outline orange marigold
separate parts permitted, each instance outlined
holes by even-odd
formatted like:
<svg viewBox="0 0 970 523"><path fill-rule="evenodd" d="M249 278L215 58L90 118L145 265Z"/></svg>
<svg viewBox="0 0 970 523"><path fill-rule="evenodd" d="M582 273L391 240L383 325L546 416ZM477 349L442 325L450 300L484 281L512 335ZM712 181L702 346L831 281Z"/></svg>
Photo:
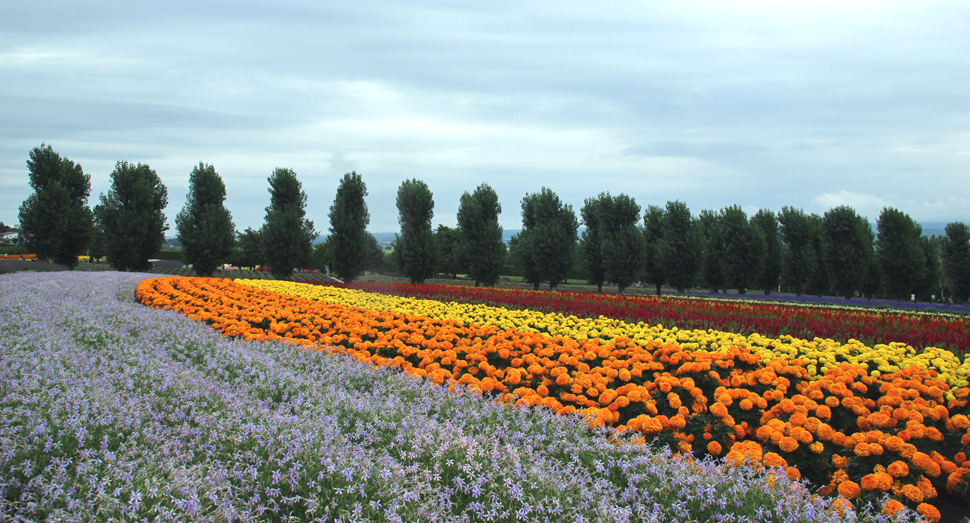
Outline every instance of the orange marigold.
<svg viewBox="0 0 970 523"><path fill-rule="evenodd" d="M858 484L852 481L844 481L839 485L838 490L839 494L848 499L855 499L861 494L861 490Z"/></svg>
<svg viewBox="0 0 970 523"><path fill-rule="evenodd" d="M722 452L722 448L720 444L716 441L710 441L707 445L707 449L710 454L717 456Z"/></svg>
<svg viewBox="0 0 970 523"><path fill-rule="evenodd" d="M905 462L897 460L889 465L887 470L889 474L893 477L898 478L904 477L909 475L909 467Z"/></svg>
<svg viewBox="0 0 970 523"><path fill-rule="evenodd" d="M937 508L932 505L926 503L922 503L917 506L917 512L932 522L938 522L941 518L941 514Z"/></svg>
<svg viewBox="0 0 970 523"><path fill-rule="evenodd" d="M783 451L787 453L791 453L798 449L799 443L793 437L787 436L781 439L778 444L779 448Z"/></svg>
<svg viewBox="0 0 970 523"><path fill-rule="evenodd" d="M924 497L923 493L916 485L907 484L902 487L900 495L912 502L916 503L920 503L923 501Z"/></svg>
<svg viewBox="0 0 970 523"><path fill-rule="evenodd" d="M885 515L893 516L905 508L905 506L897 500L891 498L883 507L882 511Z"/></svg>

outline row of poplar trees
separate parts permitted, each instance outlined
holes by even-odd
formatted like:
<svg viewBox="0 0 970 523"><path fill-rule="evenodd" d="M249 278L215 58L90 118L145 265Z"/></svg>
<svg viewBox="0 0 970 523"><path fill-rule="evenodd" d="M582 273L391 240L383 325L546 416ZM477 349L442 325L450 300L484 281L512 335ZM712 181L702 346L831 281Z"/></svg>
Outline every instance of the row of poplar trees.
<svg viewBox="0 0 970 523"><path fill-rule="evenodd" d="M399 272L418 284L438 273L467 274L479 285L494 285L508 259L535 288L547 282L552 290L577 270L600 291L608 281L622 292L636 281L683 290L700 286L712 289L759 289L767 293L780 285L797 294L878 295L893 299L928 298L946 292L957 302L970 298L970 229L961 221L947 224L944 237L927 238L909 216L895 208L883 208L874 231L868 221L848 206L834 207L821 216L785 206L779 214L763 209L750 217L737 205L693 215L685 203L678 201L642 209L630 195L604 193L586 200L578 215L549 188L525 196L521 202L522 228L506 246L498 219L503 209L494 190L485 183L460 198L457 229L441 226L432 231L434 197L424 181L404 180L397 192L400 232L394 242L393 258ZM361 176L354 171L343 176L329 214L330 234L326 242L313 247L318 233L306 215L307 196L292 169L277 168L268 179L270 200L262 227L237 233L225 203L226 187L213 166L201 163L191 171L186 204L176 218L177 236L183 247L183 258L199 275L210 275L227 260L245 266L266 265L276 277L289 277L296 268L329 265L337 276L349 282L384 256L374 237L368 233L367 190ZM119 161L111 175L111 188L92 212L87 206L91 178L76 164L43 144L31 151L27 164L33 193L20 207L20 223L29 248L39 256L72 267L90 246L93 255L105 255L118 270L146 270L164 242L167 189L150 166Z"/></svg>

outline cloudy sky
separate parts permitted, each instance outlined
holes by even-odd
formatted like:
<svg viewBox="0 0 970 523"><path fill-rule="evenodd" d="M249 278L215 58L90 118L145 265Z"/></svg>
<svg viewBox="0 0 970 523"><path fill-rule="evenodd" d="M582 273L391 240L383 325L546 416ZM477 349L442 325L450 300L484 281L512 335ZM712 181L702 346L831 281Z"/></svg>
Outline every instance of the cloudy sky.
<svg viewBox="0 0 970 523"><path fill-rule="evenodd" d="M922 223L970 219L970 2L818 1L602 2L312 1L308 0L254 1L82 2L36 1L3 3L0 14L0 221L16 224L19 204L30 194L25 164L30 150L44 142L81 165L92 180L92 208L110 185L110 173L119 159L149 164L169 188L169 223L183 206L191 168L200 162L213 164L228 186L227 204L239 229L260 226L269 200L267 178L276 166L294 168L308 196L308 216L323 233L340 176L355 169L367 183L372 232L397 231L396 189L405 178L427 182L437 203L434 224L454 225L460 195L486 181L498 192L504 228L520 228L520 198L547 186L578 211L584 199L605 191L630 194L642 206L680 199L695 212L737 204L750 211L792 206L819 213L845 203L874 220L883 206L895 206Z"/></svg>

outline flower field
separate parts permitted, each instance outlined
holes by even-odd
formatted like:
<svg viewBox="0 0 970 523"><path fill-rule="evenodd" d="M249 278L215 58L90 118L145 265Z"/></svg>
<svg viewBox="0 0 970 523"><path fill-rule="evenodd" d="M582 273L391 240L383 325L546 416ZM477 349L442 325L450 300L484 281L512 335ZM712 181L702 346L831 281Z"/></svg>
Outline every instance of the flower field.
<svg viewBox="0 0 970 523"><path fill-rule="evenodd" d="M939 506L965 520L970 429L966 364L949 351L929 348L915 349L894 343L869 347L858 342L842 343L818 338L808 341L786 336L777 338L712 331L669 330L610 317L586 318L497 305L428 300L288 282L180 278L144 281L137 292L140 301L154 307L172 309L212 325L227 336L251 341L283 339L309 347L330 347L376 366L397 368L454 388L458 386L520 406L541 406L560 414L582 414L594 426L607 426L638 441L663 446L675 453L723 458L727 466L745 464L750 468L779 467L792 479L805 478L819 493L832 495L857 507L889 497L888 512L908 505L932 521L940 518Z"/></svg>
<svg viewBox="0 0 970 523"><path fill-rule="evenodd" d="M547 409L515 409L476 394L454 393L406 373L360 363L353 358L276 341L246 341L242 335L227 337L204 323L170 311L149 309L134 301L135 290L148 275L106 272L90 273L17 273L0 278L0 513L12 521L706 521L838 522L916 521L914 514L902 508L895 516L883 515L882 497L856 514L781 474L760 472L753 465L721 466L704 459L678 459L603 428L590 431L580 417L555 415ZM210 290L206 315L232 303L230 292L253 292L251 299L266 299L266 316L293 323L305 321L282 304L309 303L218 280L170 279ZM280 339L294 334L276 322ZM172 306L189 295L171 294Z"/></svg>

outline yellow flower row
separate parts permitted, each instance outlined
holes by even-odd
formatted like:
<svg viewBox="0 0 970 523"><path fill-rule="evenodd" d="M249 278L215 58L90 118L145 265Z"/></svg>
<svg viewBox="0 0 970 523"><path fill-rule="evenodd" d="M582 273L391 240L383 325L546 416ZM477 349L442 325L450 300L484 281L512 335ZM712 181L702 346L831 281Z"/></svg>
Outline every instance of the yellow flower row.
<svg viewBox="0 0 970 523"><path fill-rule="evenodd" d="M370 309L454 320L467 325L492 325L500 328L565 337L577 340L600 339L608 342L621 337L632 339L641 347L653 342L678 344L685 350L697 349L724 352L731 347L744 347L768 361L779 356L803 360L810 375L815 379L844 362L863 367L874 377L912 367L940 372L940 379L955 388L968 386L970 382L970 359L964 363L952 352L936 348L928 348L921 352L900 343L870 347L852 339L845 344L829 339L804 340L788 336L773 338L752 334L748 336L715 330L684 330L640 323L634 324L604 317L586 319L554 313L509 309L478 304L453 303L371 293L353 289L269 280L240 280L235 282L256 288L333 303Z"/></svg>

